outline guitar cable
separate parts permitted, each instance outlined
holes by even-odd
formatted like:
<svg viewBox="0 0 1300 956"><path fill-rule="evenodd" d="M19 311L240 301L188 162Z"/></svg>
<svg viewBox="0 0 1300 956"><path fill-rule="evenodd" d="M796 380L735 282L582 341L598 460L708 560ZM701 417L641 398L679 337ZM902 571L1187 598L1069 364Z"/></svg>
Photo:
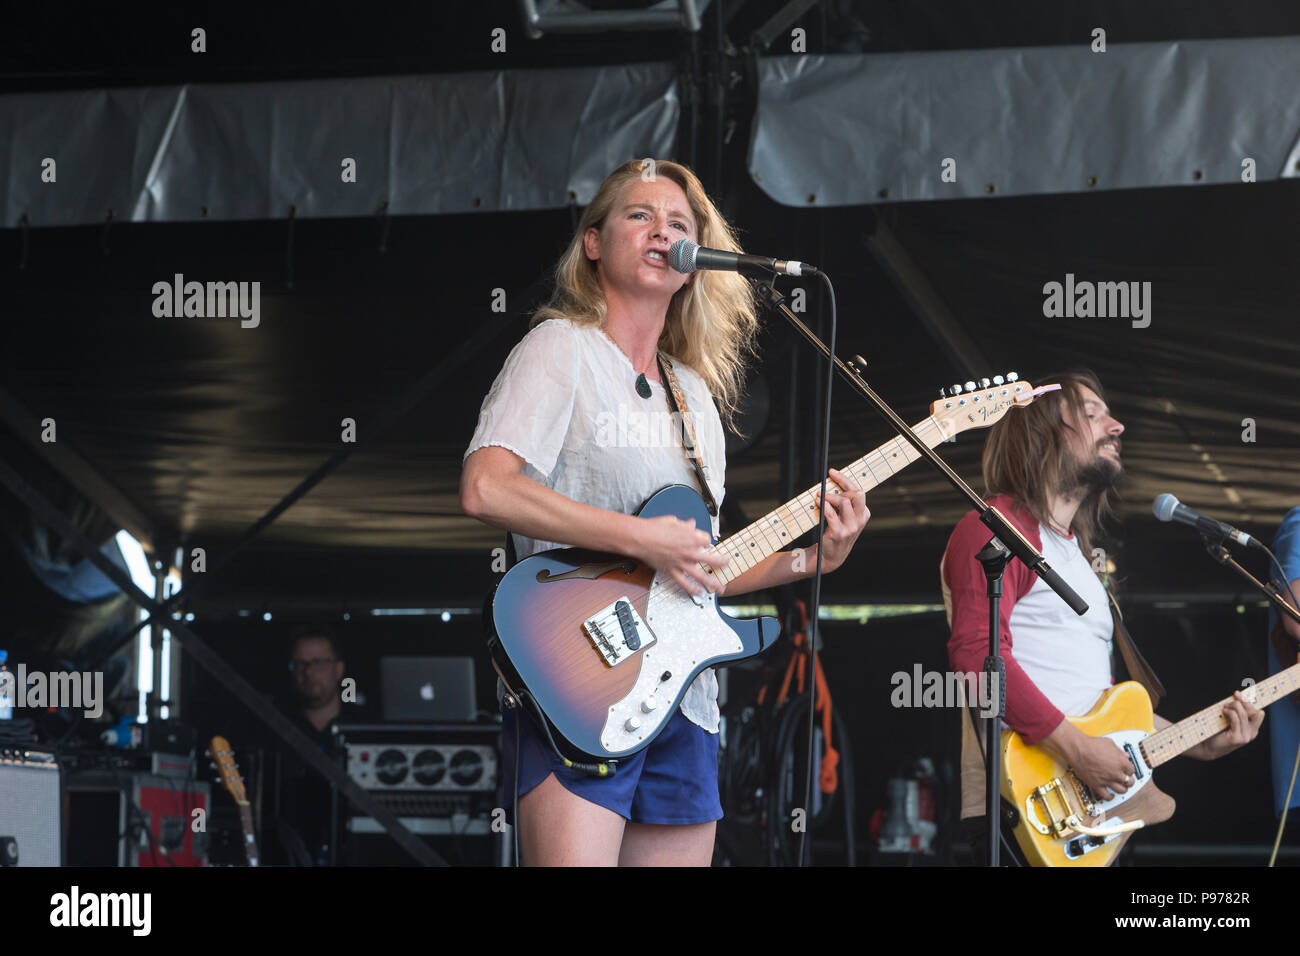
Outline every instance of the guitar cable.
<svg viewBox="0 0 1300 956"><path fill-rule="evenodd" d="M618 760L609 760L593 763L575 761L567 757L559 750L541 709L528 693L511 693L516 702L513 804L513 816L514 866L520 866L518 829L519 824L518 807L519 803L521 722L524 718L532 719L532 713L537 714L534 722L542 731L553 753L567 768L578 770L594 777L610 777L617 772ZM522 713L526 703L531 706L529 716Z"/></svg>
<svg viewBox="0 0 1300 956"><path fill-rule="evenodd" d="M1298 744L1295 762L1286 796L1284 800L1279 823L1268 865L1269 869L1274 867L1280 846L1298 770L1300 770L1300 744Z"/></svg>
<svg viewBox="0 0 1300 956"><path fill-rule="evenodd" d="M829 466L830 423L835 372L835 354L837 338L837 309L835 293L830 278L823 272L818 272L819 276L826 287L830 300L831 329L828 347L822 439L822 451L820 501L817 535L817 556L809 610L810 673L816 675L818 647L820 594L823 571L823 541L826 522L826 494ZM816 684L814 679L810 684L808 700L807 769L803 808L810 808L812 800L816 693ZM807 839L810 828L806 826L800 835L797 866L807 866Z"/></svg>
<svg viewBox="0 0 1300 956"><path fill-rule="evenodd" d="M520 786L519 775L521 762L520 757L521 733L520 720L521 714L516 714L515 729L514 774L512 822L513 852L513 866L518 869L521 865L519 842L519 790Z"/></svg>
<svg viewBox="0 0 1300 956"><path fill-rule="evenodd" d="M789 866L781 835L794 807L798 778L793 769L795 759L795 740L804 714L799 699L795 696L777 714L775 739L765 791L767 817L771 835L768 841L768 863L773 866ZM845 833L844 842L845 864L854 867L856 859L854 772L851 743L843 716L838 709L832 714L832 736L838 743L840 783L837 790L827 794L818 812L814 815L810 805L804 819L803 836L825 825L830 819L838 804L842 812ZM808 768L810 774L814 763L810 759ZM816 687L813 679L809 693Z"/></svg>

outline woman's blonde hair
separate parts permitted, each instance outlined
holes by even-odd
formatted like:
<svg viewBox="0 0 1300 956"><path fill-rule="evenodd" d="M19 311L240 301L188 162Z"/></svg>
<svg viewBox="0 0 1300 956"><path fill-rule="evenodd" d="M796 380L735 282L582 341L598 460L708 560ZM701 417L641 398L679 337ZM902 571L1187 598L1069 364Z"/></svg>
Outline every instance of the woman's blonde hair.
<svg viewBox="0 0 1300 956"><path fill-rule="evenodd" d="M757 322L755 297L749 282L736 272L700 271L671 298L658 348L697 371L718 403L721 420L732 429L743 382L746 355L752 355ZM645 176L663 176L683 189L696 223L696 240L701 246L728 251L742 251L731 228L706 193L698 178L687 166L664 160L631 160L610 173L583 212L574 236L555 268L555 288L550 301L533 315L530 327L551 318L564 318L582 326L602 326L607 305L597 277L597 264L586 256L583 237L589 228L601 229L626 185Z"/></svg>

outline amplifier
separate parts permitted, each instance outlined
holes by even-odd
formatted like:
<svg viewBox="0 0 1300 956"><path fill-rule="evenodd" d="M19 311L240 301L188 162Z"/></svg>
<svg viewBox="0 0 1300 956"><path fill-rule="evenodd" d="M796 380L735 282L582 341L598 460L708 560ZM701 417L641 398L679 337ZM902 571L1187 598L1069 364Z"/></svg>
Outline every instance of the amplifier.
<svg viewBox="0 0 1300 956"><path fill-rule="evenodd" d="M86 770L69 773L66 785L69 811L68 838L68 864L76 866L206 866L208 853L207 817L211 808L209 783L141 772L122 773L115 771ZM201 809L204 827L197 831L195 824Z"/></svg>
<svg viewBox="0 0 1300 956"><path fill-rule="evenodd" d="M340 733L346 745L348 774L361 788L378 793L438 794L443 795L493 793L498 787L500 725L408 725L340 725Z"/></svg>
<svg viewBox="0 0 1300 956"><path fill-rule="evenodd" d="M62 865L61 786L61 770L53 754L19 748L0 748L0 866L55 867Z"/></svg>

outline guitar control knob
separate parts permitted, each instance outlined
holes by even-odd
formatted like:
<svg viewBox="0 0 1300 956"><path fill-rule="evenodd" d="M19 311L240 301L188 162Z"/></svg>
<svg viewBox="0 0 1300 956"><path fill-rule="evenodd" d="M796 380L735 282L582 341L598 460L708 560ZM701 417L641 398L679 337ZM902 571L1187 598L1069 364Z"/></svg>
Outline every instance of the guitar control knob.
<svg viewBox="0 0 1300 956"><path fill-rule="evenodd" d="M650 713L657 708L657 701L653 698L647 698L640 704L641 710L645 713Z"/></svg>
<svg viewBox="0 0 1300 956"><path fill-rule="evenodd" d="M640 728L640 720L636 717L629 717L625 723L625 729L629 732L633 732Z"/></svg>

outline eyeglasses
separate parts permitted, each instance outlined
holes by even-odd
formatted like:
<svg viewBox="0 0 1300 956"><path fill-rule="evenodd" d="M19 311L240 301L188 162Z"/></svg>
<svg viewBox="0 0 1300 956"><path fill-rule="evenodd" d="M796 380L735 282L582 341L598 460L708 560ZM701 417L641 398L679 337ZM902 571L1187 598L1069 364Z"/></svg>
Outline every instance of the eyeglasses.
<svg viewBox="0 0 1300 956"><path fill-rule="evenodd" d="M291 660L288 665L291 673L299 670L306 671L323 668L327 665L338 662L338 658L316 658L309 660Z"/></svg>

